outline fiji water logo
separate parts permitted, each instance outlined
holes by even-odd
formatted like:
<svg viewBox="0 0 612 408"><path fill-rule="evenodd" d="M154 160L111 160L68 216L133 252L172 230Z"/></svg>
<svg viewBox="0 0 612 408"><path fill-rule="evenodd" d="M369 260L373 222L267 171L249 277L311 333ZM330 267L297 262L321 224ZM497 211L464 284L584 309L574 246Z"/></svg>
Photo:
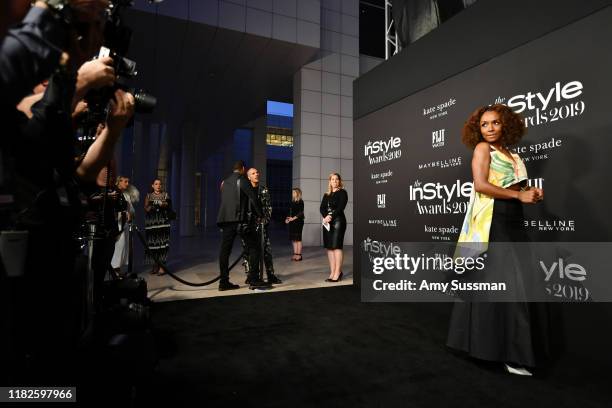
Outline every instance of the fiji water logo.
<svg viewBox="0 0 612 408"><path fill-rule="evenodd" d="M445 143L445 129L438 129L440 130L433 131L432 134L432 148L434 148L443 147Z"/></svg>

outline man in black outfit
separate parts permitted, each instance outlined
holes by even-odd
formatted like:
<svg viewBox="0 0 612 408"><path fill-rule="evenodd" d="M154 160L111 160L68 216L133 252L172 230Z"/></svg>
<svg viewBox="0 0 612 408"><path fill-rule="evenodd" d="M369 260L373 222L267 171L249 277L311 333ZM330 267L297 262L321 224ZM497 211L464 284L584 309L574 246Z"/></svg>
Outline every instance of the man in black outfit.
<svg viewBox="0 0 612 408"><path fill-rule="evenodd" d="M259 274L260 252L257 239L257 235L255 231L247 227L249 207L259 219L263 218L263 213L256 196L250 184L244 175L245 171L244 161L237 161L233 167L233 173L224 180L221 187L221 203L217 220L217 224L222 231L222 239L219 257L220 276L219 291L238 289L239 285L234 284L229 281L229 258L236 235L239 233L249 248L249 263L253 266L249 273L250 288L266 287L270 285L260 279Z"/></svg>

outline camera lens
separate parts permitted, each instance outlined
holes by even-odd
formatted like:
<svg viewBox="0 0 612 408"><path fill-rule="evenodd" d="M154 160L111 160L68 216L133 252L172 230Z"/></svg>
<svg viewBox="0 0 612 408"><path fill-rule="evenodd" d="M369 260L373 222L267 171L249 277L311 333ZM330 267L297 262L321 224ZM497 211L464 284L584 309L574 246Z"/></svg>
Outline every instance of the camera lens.
<svg viewBox="0 0 612 408"><path fill-rule="evenodd" d="M157 101L156 97L141 90L136 90L132 93L135 99L135 111L138 113L151 113L157 105Z"/></svg>

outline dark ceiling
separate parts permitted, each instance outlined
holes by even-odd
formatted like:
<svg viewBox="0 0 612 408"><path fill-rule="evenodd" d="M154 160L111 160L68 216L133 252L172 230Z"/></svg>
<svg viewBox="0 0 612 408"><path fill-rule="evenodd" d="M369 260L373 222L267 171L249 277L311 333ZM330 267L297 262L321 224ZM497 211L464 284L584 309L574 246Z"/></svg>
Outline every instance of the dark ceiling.
<svg viewBox="0 0 612 408"><path fill-rule="evenodd" d="M178 125L190 121L200 132L200 142L210 148L217 146L236 128L264 114L267 99L288 102L293 102L293 74L316 55L317 49L305 46L164 16L130 10L126 13L125 22L134 30L129 56L137 62L138 76L135 85L148 91L158 97L158 108L151 119Z"/></svg>

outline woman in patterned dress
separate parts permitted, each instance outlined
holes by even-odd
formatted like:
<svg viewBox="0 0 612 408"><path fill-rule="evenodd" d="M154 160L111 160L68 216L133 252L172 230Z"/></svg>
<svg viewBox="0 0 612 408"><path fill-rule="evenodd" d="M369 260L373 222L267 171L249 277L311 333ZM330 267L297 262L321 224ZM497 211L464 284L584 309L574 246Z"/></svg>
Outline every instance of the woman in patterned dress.
<svg viewBox="0 0 612 408"><path fill-rule="evenodd" d="M497 274L502 270L516 271L516 277L524 273L522 265L511 256L512 246L503 247L488 245L495 242L515 243L530 241L524 229L523 205L540 203L544 198L543 189L527 186L528 175L523 160L508 149L520 141L526 130L523 119L505 105L497 104L477 109L464 124L462 141L474 151L471 165L474 182L474 187L458 241L461 244L476 244L480 252L487 251L486 275ZM447 341L449 347L464 352L477 359L502 363L508 373L520 375L531 375L530 370L547 355L548 346L546 305L524 302L484 302L456 302L453 308Z"/></svg>
<svg viewBox="0 0 612 408"><path fill-rule="evenodd" d="M169 248L170 234L170 214L172 211L170 198L167 192L162 190L162 184L160 179L155 179L152 184L152 191L146 195L144 203L145 213L145 228L147 245L150 251L145 251L145 265L152 265L151 274L163 275L167 272L155 262L157 260L165 265Z"/></svg>

